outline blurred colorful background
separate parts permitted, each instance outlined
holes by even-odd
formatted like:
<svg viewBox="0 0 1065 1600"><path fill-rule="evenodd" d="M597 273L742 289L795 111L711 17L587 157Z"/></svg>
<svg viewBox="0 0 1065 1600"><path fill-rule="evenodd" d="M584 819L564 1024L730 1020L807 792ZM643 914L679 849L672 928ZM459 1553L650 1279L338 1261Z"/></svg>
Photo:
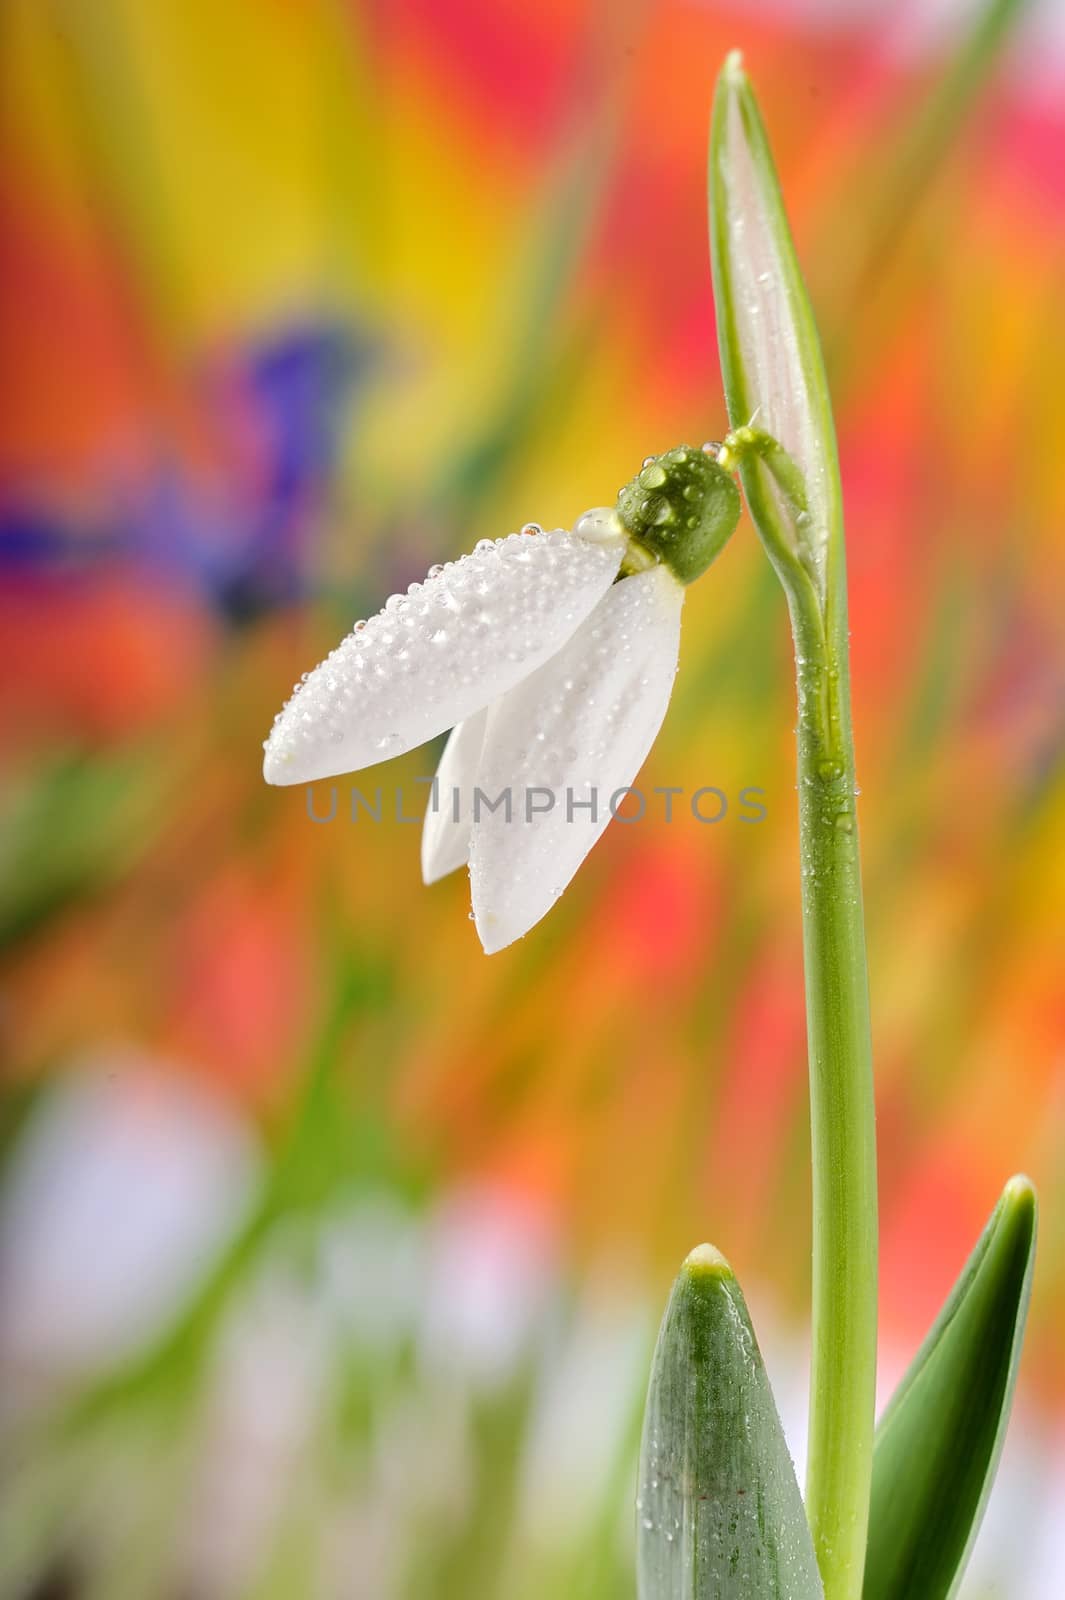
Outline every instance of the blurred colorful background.
<svg viewBox="0 0 1065 1600"><path fill-rule="evenodd" d="M1065 483L1065 22L1059 5L588 0L227 0L7 0L0 14L0 661L0 1050L0 1597L184 1600L620 1600L631 1595L633 1459L650 1347L671 1275L702 1238L726 1250L746 1286L796 1454L802 1458L809 1264L809 1183L789 649L784 607L749 524L689 597L677 694L643 783L765 790L766 821L613 826L551 917L511 951L482 957L462 875L422 890L415 827L309 820L304 792L263 786L260 742L292 684L352 623L437 561L530 520L562 525L613 495L646 454L724 429L705 239L705 146L711 83L727 48L742 46L765 110L831 365L848 511L856 712L879 1096L885 1393L921 1338L1010 1172L1027 1169L1041 1189L1042 1232L1028 1347L1004 1469L964 1595L1049 1600L1065 1591L1065 1074L1061 954L1065 870L1061 592ZM416 806L435 748L356 780Z"/></svg>

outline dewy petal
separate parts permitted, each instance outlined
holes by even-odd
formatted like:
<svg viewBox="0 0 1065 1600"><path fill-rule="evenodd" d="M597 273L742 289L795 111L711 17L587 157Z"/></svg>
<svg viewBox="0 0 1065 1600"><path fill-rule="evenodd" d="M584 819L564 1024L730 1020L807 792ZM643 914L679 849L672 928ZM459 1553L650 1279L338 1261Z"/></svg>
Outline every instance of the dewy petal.
<svg viewBox="0 0 1065 1600"><path fill-rule="evenodd" d="M471 804L488 717L488 709L484 708L453 729L443 752L431 792L423 827L421 857L423 882L429 885L465 865L468 861L471 824Z"/></svg>
<svg viewBox="0 0 1065 1600"><path fill-rule="evenodd" d="M663 720L676 671L683 589L663 566L616 583L562 651L490 709L478 776L470 854L473 907L478 932L487 953L497 951L525 933L551 908L611 819L611 800L634 781ZM500 798L510 794L510 818Z"/></svg>
<svg viewBox="0 0 1065 1600"><path fill-rule="evenodd" d="M562 647L614 580L624 549L623 537L597 544L559 529L481 542L473 553L437 570L405 595L392 597L381 612L356 629L303 681L278 718L265 747L264 777L275 785L307 782L360 769L408 751L473 714L526 677Z"/></svg>

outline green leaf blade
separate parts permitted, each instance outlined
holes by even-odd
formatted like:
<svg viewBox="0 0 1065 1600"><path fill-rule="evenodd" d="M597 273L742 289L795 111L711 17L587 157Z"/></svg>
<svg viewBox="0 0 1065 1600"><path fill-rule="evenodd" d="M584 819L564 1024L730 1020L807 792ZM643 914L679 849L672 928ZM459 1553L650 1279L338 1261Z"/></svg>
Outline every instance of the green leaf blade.
<svg viewBox="0 0 1065 1600"><path fill-rule="evenodd" d="M842 551L842 502L834 424L821 347L810 303L797 258L764 125L738 52L730 54L721 72L714 101L709 158L710 243L721 369L732 428L755 425L780 443L801 471L806 486L807 518L799 527L779 499L765 464L752 456L742 464L741 476L756 525L791 523L795 551L814 580L823 606L831 585L830 554Z"/></svg>
<svg viewBox="0 0 1065 1600"><path fill-rule="evenodd" d="M983 1514L1000 1455L1014 1390L1033 1275L1037 1225L1036 1191L1025 1177L1011 1179L943 1308L882 1417L876 1436L871 1517L862 1600L946 1600L956 1593Z"/></svg>
<svg viewBox="0 0 1065 1600"><path fill-rule="evenodd" d="M821 1600L823 1592L796 1478L742 1292L724 1257L705 1244L690 1254L677 1277L660 1329L652 1367L641 1449L637 1518L637 1567L639 1600L734 1600L755 1595L761 1600Z"/></svg>

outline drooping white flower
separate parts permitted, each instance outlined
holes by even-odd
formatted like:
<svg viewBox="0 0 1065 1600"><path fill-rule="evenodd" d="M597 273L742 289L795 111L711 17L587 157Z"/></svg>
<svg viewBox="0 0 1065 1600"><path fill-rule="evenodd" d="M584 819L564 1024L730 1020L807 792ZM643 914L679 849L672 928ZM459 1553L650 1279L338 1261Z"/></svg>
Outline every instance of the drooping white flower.
<svg viewBox="0 0 1065 1600"><path fill-rule="evenodd" d="M422 840L422 869L427 884L469 862L474 920L486 953L498 951L525 933L549 910L611 819L624 791L632 785L664 718L676 669L684 585L705 570L734 528L740 506L735 486L707 452L682 447L648 462L611 508L587 512L571 530L544 531L534 524L432 571L351 633L298 687L265 742L264 777L273 784L305 783L360 769L407 751L452 728L433 786Z"/></svg>

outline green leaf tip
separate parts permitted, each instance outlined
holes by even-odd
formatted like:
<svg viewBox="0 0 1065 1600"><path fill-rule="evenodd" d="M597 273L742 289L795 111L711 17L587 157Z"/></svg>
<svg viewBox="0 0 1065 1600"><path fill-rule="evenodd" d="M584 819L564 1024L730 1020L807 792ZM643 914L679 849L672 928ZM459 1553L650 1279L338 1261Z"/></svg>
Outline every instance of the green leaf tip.
<svg viewBox="0 0 1065 1600"><path fill-rule="evenodd" d="M1022 1174L1010 1179L945 1304L887 1408L877 1430L869 1537L862 1600L947 1600L956 1593L987 1502L1002 1447L1016 1381L1034 1267L1038 1207L1034 1185Z"/></svg>
<svg viewBox="0 0 1065 1600"><path fill-rule="evenodd" d="M682 1269L690 1274L706 1274L723 1277L734 1277L731 1267L725 1257L713 1246L706 1242L695 1247L685 1259Z"/></svg>
<svg viewBox="0 0 1065 1600"><path fill-rule="evenodd" d="M728 79L735 85L746 84L748 80L744 66L743 55L741 49L735 48L727 53L721 75L722 79Z"/></svg>
<svg viewBox="0 0 1065 1600"><path fill-rule="evenodd" d="M1015 1174L1005 1185L1000 1205L1009 1206L1020 1212L1029 1211L1034 1219L1038 1206L1036 1190L1031 1180L1024 1174Z"/></svg>
<svg viewBox="0 0 1065 1600"><path fill-rule="evenodd" d="M725 1256L705 1243L688 1254L674 1283L655 1348L642 1438L637 1513L637 1567L639 1600L734 1600L753 1595L765 1600L821 1600L823 1593L796 1478L742 1291Z"/></svg>

